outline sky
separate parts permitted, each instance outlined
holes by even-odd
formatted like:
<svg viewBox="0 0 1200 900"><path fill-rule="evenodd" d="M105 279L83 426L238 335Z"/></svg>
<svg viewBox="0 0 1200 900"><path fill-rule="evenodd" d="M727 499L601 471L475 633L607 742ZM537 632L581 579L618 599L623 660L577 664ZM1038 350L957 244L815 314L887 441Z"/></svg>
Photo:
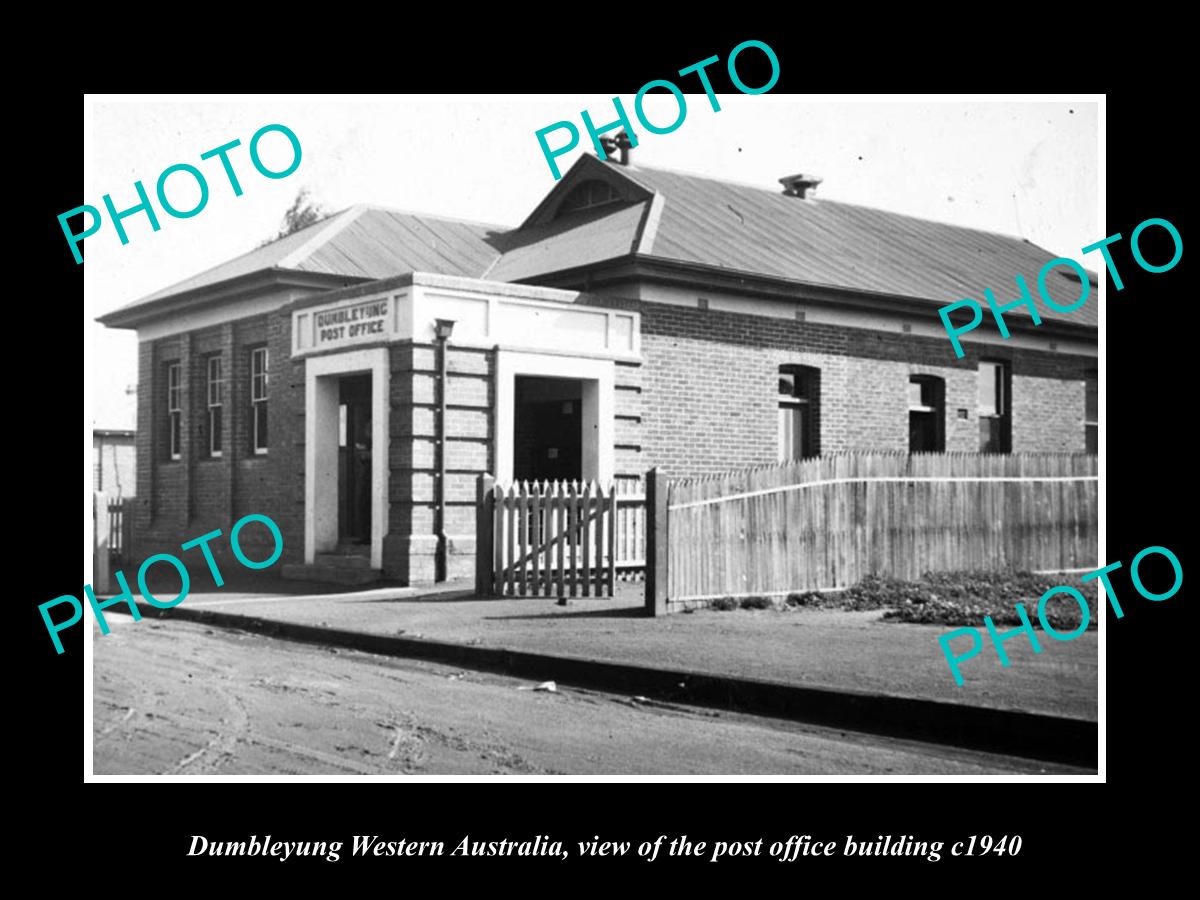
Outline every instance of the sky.
<svg viewBox="0 0 1200 900"><path fill-rule="evenodd" d="M106 193L119 211L137 204L134 182L140 179L151 198L160 172L177 163L193 164L205 174L211 192L205 209L189 219L171 218L154 201L161 228L156 233L141 212L123 220L130 243L122 245L109 219L85 243L85 421L98 428L134 428L137 361L135 332L101 327L94 318L250 250L275 233L300 188L332 212L361 202L504 226L517 226L555 184L534 132L563 119L572 121L581 132L580 147L556 159L564 173L589 143L578 113L587 108L597 124L614 120L611 95L441 97L373 95L361 98L287 96L196 100L91 96L85 100L85 178L81 202L102 209ZM753 96L718 94L721 111L714 112L704 94L687 95L687 114L679 128L666 136L639 132L631 162L780 190L777 178L803 171L823 178L815 196L1018 236L1096 271L1095 253L1084 258L1079 249L1103 237L1098 211L1098 108L1095 102L851 101L769 93ZM278 122L295 132L303 150L296 172L274 181L257 174L246 149L257 129ZM236 139L243 145L229 153L244 193L235 197L217 159L201 161L200 154ZM279 171L292 159L286 138L271 133L260 144L264 165ZM679 113L670 94L648 94L645 109L649 122L669 124ZM185 174L169 179L169 199L182 210L194 205L200 194ZM566 138L561 131L547 137L553 147ZM621 96L632 117L633 97Z"/></svg>

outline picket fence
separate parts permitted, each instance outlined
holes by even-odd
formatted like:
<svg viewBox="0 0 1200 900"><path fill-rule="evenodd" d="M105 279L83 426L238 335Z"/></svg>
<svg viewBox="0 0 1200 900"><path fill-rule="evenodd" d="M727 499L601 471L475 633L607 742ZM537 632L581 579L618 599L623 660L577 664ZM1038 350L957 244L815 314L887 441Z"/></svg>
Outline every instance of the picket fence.
<svg viewBox="0 0 1200 900"><path fill-rule="evenodd" d="M563 481L519 482L507 486L497 485L487 475L480 477L477 531L477 593L501 596L612 596L618 578L639 572L644 564L645 528L644 496L637 482L619 481L606 487L596 482Z"/></svg>
<svg viewBox="0 0 1200 900"><path fill-rule="evenodd" d="M109 552L114 566L119 566L126 563L129 544L130 521L128 503L120 498L108 499L106 503L108 516L106 525L108 533L108 540Z"/></svg>

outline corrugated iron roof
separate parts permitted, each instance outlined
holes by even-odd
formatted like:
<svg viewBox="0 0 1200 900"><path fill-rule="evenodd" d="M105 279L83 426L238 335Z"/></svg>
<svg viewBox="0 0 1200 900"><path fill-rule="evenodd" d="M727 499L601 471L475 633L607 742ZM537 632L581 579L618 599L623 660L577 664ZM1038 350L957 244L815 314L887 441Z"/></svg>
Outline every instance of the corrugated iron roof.
<svg viewBox="0 0 1200 900"><path fill-rule="evenodd" d="M497 238L494 243L504 253L486 273L488 279L499 281L516 281L550 271L598 262L626 255L635 250L639 225L646 213L649 201L618 203L564 216L545 225L517 229Z"/></svg>
<svg viewBox="0 0 1200 900"><path fill-rule="evenodd" d="M662 198L656 226L641 228L633 210L646 208L646 203L588 215L568 214L547 225L524 227L503 237L501 248L510 247L488 274L498 279L525 279L598 261L601 251L623 256L622 245L650 257L719 267L750 276L761 275L805 284L927 300L939 305L970 297L983 302L983 289L990 288L999 304L1018 298L1015 276L1021 274L1036 297L1038 269L1056 255L1023 239L836 201L801 199L772 190L682 173L607 163L585 154L554 190L568 191L598 165L619 173ZM1069 305L1079 297L1079 282L1059 273L1072 271L1062 266L1048 279L1048 290L1061 305ZM1096 326L1097 308L1094 298L1073 313L1063 313L1038 305L1044 319ZM1008 315L1029 317L1026 307L1017 307Z"/></svg>
<svg viewBox="0 0 1200 900"><path fill-rule="evenodd" d="M626 200L514 229L360 204L114 311L121 314L169 297L263 271L278 270L377 279L419 271L503 281L526 280L635 253L652 258L722 268L746 277L763 276L808 285L919 299L940 305L971 296L983 303L983 289L990 288L1000 304L1017 299L1014 276L1021 274L1036 295L1036 273L1055 255L1023 239L830 200L809 200L785 195L777 191L689 174L608 163L584 154L539 206L596 174L615 175L642 189ZM1043 318L1096 327L1098 305L1091 300L1075 312L1063 313L1039 305ZM1048 282L1052 296L1065 306L1077 299L1080 284L1058 273L1070 270L1060 267ZM1026 307L1017 307L1008 315L1028 317Z"/></svg>
<svg viewBox="0 0 1200 900"><path fill-rule="evenodd" d="M368 207L334 237L315 248L296 267L303 271L382 278L415 270L440 274L478 277L497 259L499 252L487 242L488 238L507 229L496 226L378 208Z"/></svg>
<svg viewBox="0 0 1200 900"><path fill-rule="evenodd" d="M486 241L506 229L498 226L449 219L359 204L323 219L319 222L126 305L115 312L125 312L182 293L216 285L249 274L273 269L375 279L419 271L478 277L498 258L499 252Z"/></svg>

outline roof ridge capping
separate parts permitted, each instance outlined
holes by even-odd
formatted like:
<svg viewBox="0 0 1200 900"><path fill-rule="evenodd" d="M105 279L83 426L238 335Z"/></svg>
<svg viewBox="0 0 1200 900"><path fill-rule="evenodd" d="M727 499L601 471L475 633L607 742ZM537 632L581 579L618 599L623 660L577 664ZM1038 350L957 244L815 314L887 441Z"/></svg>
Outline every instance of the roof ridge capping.
<svg viewBox="0 0 1200 900"><path fill-rule="evenodd" d="M276 261L273 268L294 269L298 263L343 230L365 212L367 208L365 204L356 204L310 225L292 232L294 236L324 221L328 226L310 234L309 239L280 259ZM281 240L292 235L284 235L274 240ZM331 221L340 217L338 222ZM262 246L269 246L273 241Z"/></svg>
<svg viewBox="0 0 1200 900"><path fill-rule="evenodd" d="M510 224L505 224L445 215L438 213L407 209L367 202L358 204L354 207L365 210L378 211L420 218L424 217L441 221L489 228L504 232L512 230L516 227Z"/></svg>

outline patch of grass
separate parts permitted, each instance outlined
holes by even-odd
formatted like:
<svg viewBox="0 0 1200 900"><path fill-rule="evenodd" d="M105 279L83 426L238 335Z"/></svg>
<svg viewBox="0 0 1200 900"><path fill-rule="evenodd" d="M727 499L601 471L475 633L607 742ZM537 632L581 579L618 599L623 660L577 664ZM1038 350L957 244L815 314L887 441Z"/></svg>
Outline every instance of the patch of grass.
<svg viewBox="0 0 1200 900"><path fill-rule="evenodd" d="M1021 625L1015 604L1022 601L1031 620L1038 625L1036 610L1040 597L1051 588L1071 581L1069 576L1052 577L1025 572L986 572L963 571L927 573L918 581L911 582L880 576L868 576L849 590L829 593L809 592L789 594L786 602L789 607L798 606L855 610L885 610L883 619L928 624L982 626L984 616L991 616L996 626ZM1046 605L1046 618L1053 629L1072 632L1081 623L1082 611L1070 595L1057 595ZM1089 628L1096 628L1097 614L1094 592L1081 589L1089 608Z"/></svg>

